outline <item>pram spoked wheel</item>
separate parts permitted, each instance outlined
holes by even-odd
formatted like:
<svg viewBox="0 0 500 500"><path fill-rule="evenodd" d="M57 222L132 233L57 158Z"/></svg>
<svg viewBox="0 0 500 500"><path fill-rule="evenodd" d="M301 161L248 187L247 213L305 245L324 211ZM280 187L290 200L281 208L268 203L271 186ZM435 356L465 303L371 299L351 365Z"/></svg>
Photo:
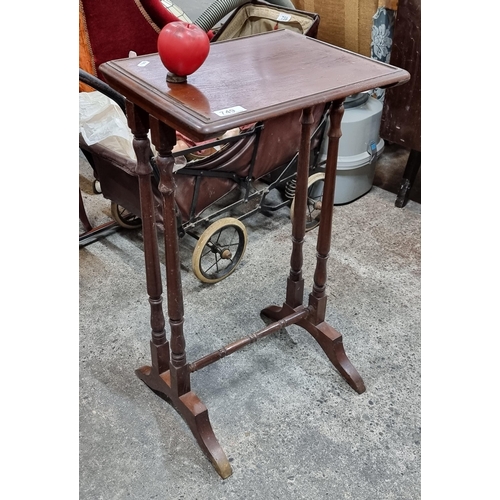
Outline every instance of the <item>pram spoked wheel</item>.
<svg viewBox="0 0 500 500"><path fill-rule="evenodd" d="M124 228L128 229L132 229L140 227L142 223L141 219L130 212L123 207L111 201L111 215L118 225Z"/></svg>
<svg viewBox="0 0 500 500"><path fill-rule="evenodd" d="M325 173L323 172L319 172L308 177L308 189L306 215L306 231L310 231L319 225L322 205L323 192ZM293 223L294 215L294 210L295 198L294 198L291 205L290 212L290 217Z"/></svg>
<svg viewBox="0 0 500 500"><path fill-rule="evenodd" d="M235 218L227 217L219 220L210 225L202 234L196 245L193 253L192 262L193 272L199 280L205 283L215 283L227 277L236 269L244 254L247 242L247 234L246 229L242 222Z"/></svg>

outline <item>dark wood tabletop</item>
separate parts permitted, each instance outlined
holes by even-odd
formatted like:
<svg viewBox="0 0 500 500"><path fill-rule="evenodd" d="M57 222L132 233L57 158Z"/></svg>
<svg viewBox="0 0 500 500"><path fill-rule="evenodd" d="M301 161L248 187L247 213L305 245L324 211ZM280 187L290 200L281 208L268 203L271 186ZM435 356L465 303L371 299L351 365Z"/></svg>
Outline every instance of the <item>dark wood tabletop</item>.
<svg viewBox="0 0 500 500"><path fill-rule="evenodd" d="M196 140L204 140L219 135L222 131L321 103L344 98L352 94L378 87L385 87L403 83L411 77L407 71L371 59L366 57L287 30L279 30L211 44L209 57L196 72L188 76L188 82L183 84L166 82L167 70L162 64L158 54L153 54L111 61L99 66L106 79L114 88L155 117Z"/></svg>

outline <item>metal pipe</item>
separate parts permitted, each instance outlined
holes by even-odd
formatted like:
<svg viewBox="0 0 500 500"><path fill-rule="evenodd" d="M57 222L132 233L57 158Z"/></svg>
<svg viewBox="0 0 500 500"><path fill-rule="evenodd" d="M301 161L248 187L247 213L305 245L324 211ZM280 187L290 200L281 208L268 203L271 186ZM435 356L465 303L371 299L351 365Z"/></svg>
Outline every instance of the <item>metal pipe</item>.
<svg viewBox="0 0 500 500"><path fill-rule="evenodd" d="M219 21L232 11L237 8L246 3L249 3L249 0L217 0L193 22L205 31L209 31ZM269 3L292 9L296 9L290 0L268 0Z"/></svg>

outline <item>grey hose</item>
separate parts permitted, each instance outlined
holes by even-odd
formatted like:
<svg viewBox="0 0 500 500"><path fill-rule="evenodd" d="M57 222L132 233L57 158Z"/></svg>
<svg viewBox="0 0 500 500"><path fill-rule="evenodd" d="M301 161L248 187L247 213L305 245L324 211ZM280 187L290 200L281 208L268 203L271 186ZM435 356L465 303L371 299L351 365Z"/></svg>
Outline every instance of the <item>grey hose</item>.
<svg viewBox="0 0 500 500"><path fill-rule="evenodd" d="M233 10L244 4L249 2L249 0L216 0L213 4L200 15L194 23L199 26L205 31L209 31L216 23ZM290 0L266 0L271 4L278 5L292 9L296 9Z"/></svg>
<svg viewBox="0 0 500 500"><path fill-rule="evenodd" d="M268 2L273 4L278 5L292 9L295 9L295 7L291 0L267 0Z"/></svg>

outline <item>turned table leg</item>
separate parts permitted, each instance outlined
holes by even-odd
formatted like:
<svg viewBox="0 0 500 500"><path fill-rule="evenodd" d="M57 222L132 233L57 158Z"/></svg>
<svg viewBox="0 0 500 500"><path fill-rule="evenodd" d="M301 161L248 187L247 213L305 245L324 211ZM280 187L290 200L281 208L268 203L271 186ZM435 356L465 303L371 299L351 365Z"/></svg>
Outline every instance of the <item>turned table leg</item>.
<svg viewBox="0 0 500 500"><path fill-rule="evenodd" d="M275 320L279 320L291 313L293 309L303 304L304 281L302 276L303 256L303 244L306 231L307 187L309 168L310 146L312 127L314 120L312 108L307 108L302 111L301 118L301 133L297 171L297 178L295 194L295 201L294 218L292 228L292 249L290 261L290 270L287 282L286 295L285 303L283 307L271 306L262 310L261 314L267 317Z"/></svg>
<svg viewBox="0 0 500 500"><path fill-rule="evenodd" d="M341 135L341 123L344 111L343 100L332 102L330 114L330 128L328 134L329 140L325 176L321 215L316 248L317 254L313 288L309 296L308 315L295 323L313 336L337 370L356 392L361 393L365 391L365 386L359 374L347 357L343 346L342 335L325 321L326 302L327 263L331 244L333 209L339 142ZM260 314L277 321L303 309L302 300L303 289L302 268L302 247L305 235L307 192L307 182L309 163L311 109L305 109L302 115L302 131L299 155L294 221L292 231L292 250L290 275L287 284L286 300L282 307L272 305L262 310Z"/></svg>
<svg viewBox="0 0 500 500"><path fill-rule="evenodd" d="M286 303L293 308L303 304L304 281L302 276L303 256L303 246L306 230L306 220L307 198L311 134L314 118L312 108L307 108L303 110L301 117L301 133L297 171L297 179L295 197L294 222L292 228L292 250L290 262L290 273L287 284Z"/></svg>
<svg viewBox="0 0 500 500"><path fill-rule="evenodd" d="M175 131L163 123L150 116L140 108L127 101L127 115L130 127L134 135L134 148L137 158L137 172L139 184L143 230L147 289L151 306L151 316L152 336L151 345L152 365L142 367L136 370L137 376L150 388L173 405L186 422L201 448L221 477L228 478L232 472L228 459L216 438L209 419L207 408L190 388L190 369L186 360L185 339L183 331L184 315L182 287L178 246L177 221L175 207L175 184L173 176L174 159L172 155L172 149L176 141ZM166 340L165 323L162 306L162 288L154 200L151 181L152 168L149 163L150 143L146 135L151 125L151 137L158 151L157 164L160 174L159 190L162 197L162 209L165 247L168 315L171 334L170 343Z"/></svg>
<svg viewBox="0 0 500 500"><path fill-rule="evenodd" d="M330 112L330 128L328 132L328 136L329 140L328 145L323 196L322 201L322 208L317 240L316 268L314 274L314 282L312 291L309 297L309 304L313 306L315 310L315 322L320 322L324 320L325 316L327 296L326 298L327 264L331 243L334 198L336 179L339 144L341 133L341 123L344 112L343 101L333 101Z"/></svg>
<svg viewBox="0 0 500 500"><path fill-rule="evenodd" d="M365 391L365 386L361 377L349 360L344 349L341 334L324 321L325 317L327 298L326 292L327 274L327 263L330 251L331 241L335 186L339 145L341 135L341 123L344 112L343 100L332 102L330 114L330 129L328 133L329 138L322 205L321 216L316 246L317 254L313 288L309 298L309 305L314 312L300 324L314 337L329 359L348 383L356 392L361 393Z"/></svg>
<svg viewBox="0 0 500 500"><path fill-rule="evenodd" d="M179 254L177 221L175 205L175 184L173 176L173 169L175 161L172 155L172 150L176 142L176 135L175 130L151 116L151 136L158 152L156 160L160 175L159 189L163 201L162 205L166 267L167 296L168 314L171 333L170 344L171 352L170 373L172 388L176 396L180 396L190 391L190 374L186 360L185 339L183 330L184 318L184 308Z"/></svg>
<svg viewBox="0 0 500 500"><path fill-rule="evenodd" d="M149 114L127 100L127 114L128 124L134 136L133 145L137 157L136 172L138 178L141 210L142 228L143 235L146 273L146 283L150 306L150 319L152 331L151 347L152 365L153 371L158 374L167 371L169 367L170 352L165 330L165 320L162 305L162 282L158 249L157 233L155 221L155 211L151 180L152 168L149 162L150 143L147 135L149 128Z"/></svg>

